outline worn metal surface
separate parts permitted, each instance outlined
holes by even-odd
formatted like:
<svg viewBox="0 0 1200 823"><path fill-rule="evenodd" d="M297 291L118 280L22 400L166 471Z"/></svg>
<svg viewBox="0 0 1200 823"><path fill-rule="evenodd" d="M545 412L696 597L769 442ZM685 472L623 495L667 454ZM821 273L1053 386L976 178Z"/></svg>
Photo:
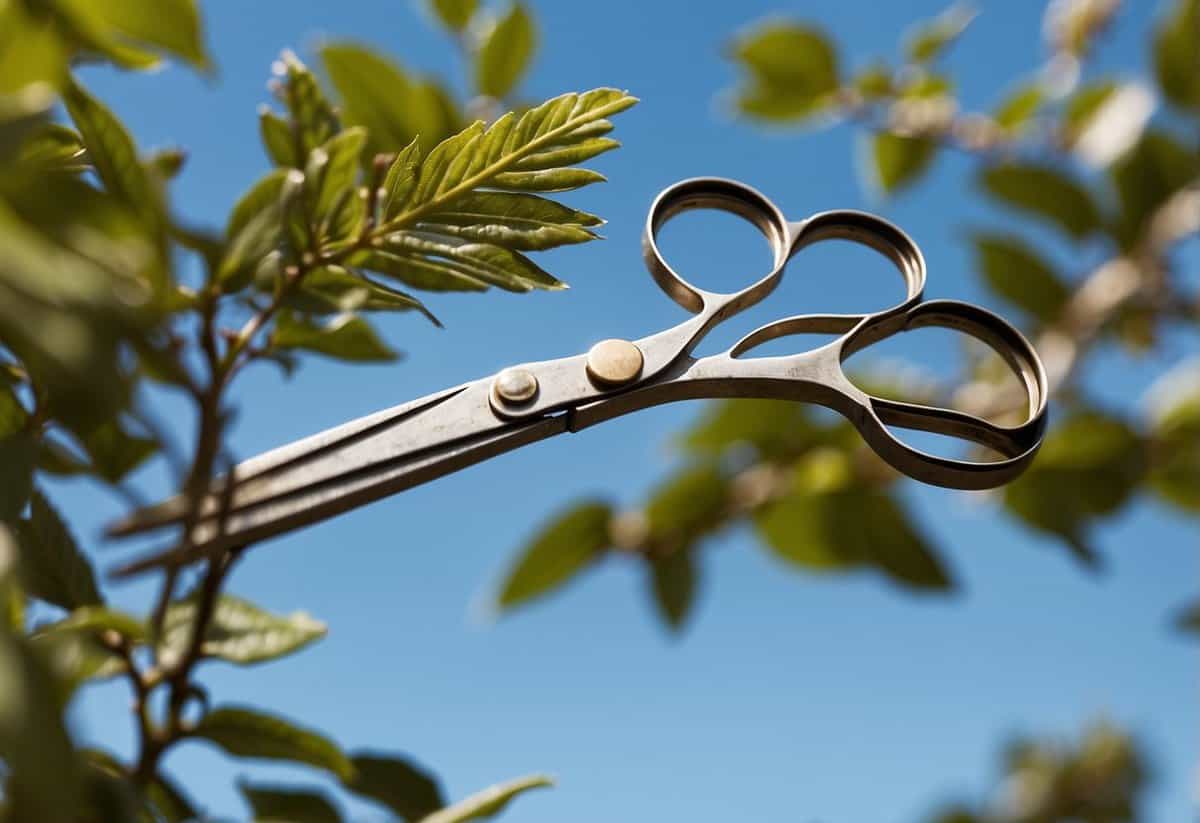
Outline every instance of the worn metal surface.
<svg viewBox="0 0 1200 823"><path fill-rule="evenodd" d="M607 351L515 366L495 375L354 421L242 463L205 498L186 548L159 553L127 565L128 572L181 562L229 547L265 539L327 518L523 445L662 403L695 398L732 397L776 398L819 404L844 415L882 458L904 474L933 485L980 490L1009 482L1030 463L1040 444L1046 421L1046 377L1036 353L1020 332L986 309L953 300L922 301L927 269L918 247L903 231L881 218L858 211L829 211L791 223L762 194L733 180L700 178L680 182L661 193L650 209L643 241L644 259L656 284L694 316L670 329L633 341L608 341ZM1004 427L960 411L879 398L860 390L846 376L841 365L849 355L898 332L929 326L947 327L978 338L1000 354L1017 375L1028 397L1026 422ZM758 328L721 355L692 358L693 347L717 324L767 297L778 284L790 259L804 247L834 237L867 245L892 261L906 284L906 298L891 308L870 314L790 316ZM736 212L756 225L771 245L774 266L762 279L737 292L719 293L698 289L670 267L657 246L657 232L673 215L698 207ZM931 432L991 447L1003 459L977 462L935 456L902 442L888 426ZM188 501L177 498L135 513L110 528L111 535L130 535L183 524ZM838 339L817 348L785 356L745 357L752 349L774 338L805 333L838 334Z"/></svg>

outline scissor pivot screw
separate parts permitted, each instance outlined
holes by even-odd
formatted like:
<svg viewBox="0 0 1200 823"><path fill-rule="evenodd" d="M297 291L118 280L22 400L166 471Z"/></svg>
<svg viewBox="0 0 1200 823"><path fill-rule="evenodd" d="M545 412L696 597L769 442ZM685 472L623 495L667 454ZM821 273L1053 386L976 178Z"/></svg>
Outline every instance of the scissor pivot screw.
<svg viewBox="0 0 1200 823"><path fill-rule="evenodd" d="M509 368L499 373L493 384L493 392L497 399L510 404L522 404L531 401L538 392L538 381L531 371L521 368Z"/></svg>
<svg viewBox="0 0 1200 823"><path fill-rule="evenodd" d="M617 386L625 384L637 378L642 371L644 360L642 352L634 343L619 339L608 339L595 344L589 351L586 363L587 373L593 382L602 386Z"/></svg>

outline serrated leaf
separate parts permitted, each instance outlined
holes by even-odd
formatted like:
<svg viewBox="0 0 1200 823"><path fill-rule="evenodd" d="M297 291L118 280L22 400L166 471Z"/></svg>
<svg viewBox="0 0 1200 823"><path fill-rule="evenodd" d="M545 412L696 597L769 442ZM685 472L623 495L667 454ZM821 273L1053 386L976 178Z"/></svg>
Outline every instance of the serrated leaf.
<svg viewBox="0 0 1200 823"><path fill-rule="evenodd" d="M402 211L415 187L421 159L421 149L415 137L407 146L398 153L389 167L384 183L381 205L382 213L385 221L391 220Z"/></svg>
<svg viewBox="0 0 1200 823"><path fill-rule="evenodd" d="M1086 189L1062 172L1046 166L1012 163L985 168L980 178L983 188L995 198L1010 206L1048 220L1075 239L1081 239L1102 228L1103 220L1097 205Z"/></svg>
<svg viewBox="0 0 1200 823"><path fill-rule="evenodd" d="M917 27L907 39L906 50L910 60L922 63L932 61L941 55L965 30L977 13L974 9L965 4L955 3L935 18Z"/></svg>
<svg viewBox="0 0 1200 823"><path fill-rule="evenodd" d="M750 82L737 92L737 105L746 114L768 120L786 121L803 119L821 111L827 107L840 82L837 54L829 38L819 29L786 21L773 21L758 27L735 41L732 48L732 57L746 66L751 73Z"/></svg>
<svg viewBox="0 0 1200 823"><path fill-rule="evenodd" d="M226 706L214 709L204 716L194 729L193 736L213 743L230 755L236 757L275 760L304 764L328 771L343 781L352 779L354 772L352 763L333 741L314 731L293 724L284 718L250 709Z"/></svg>
<svg viewBox="0 0 1200 823"><path fill-rule="evenodd" d="M288 168L299 168L300 162L291 128L286 121L265 107L259 111L261 140L268 157L277 167Z"/></svg>
<svg viewBox="0 0 1200 823"><path fill-rule="evenodd" d="M475 242L487 243L519 250L542 250L595 239L596 235L584 227L597 226L601 221L594 216L532 194L500 192L473 192L457 198L447 209L428 215L426 223L418 223L415 228L446 234Z"/></svg>
<svg viewBox="0 0 1200 823"><path fill-rule="evenodd" d="M930 138L902 136L888 132L880 132L871 137L872 170L876 184L885 194L893 193L914 183L930 166L936 154L938 144Z"/></svg>
<svg viewBox="0 0 1200 823"><path fill-rule="evenodd" d="M302 319L291 313L284 313L279 318L271 337L271 343L278 348L289 349L301 349L352 362L390 362L398 359L398 354L385 343L370 324L362 318L351 314L338 315L326 321L314 322Z"/></svg>
<svg viewBox="0 0 1200 823"><path fill-rule="evenodd" d="M80 550L74 538L57 512L40 492L34 491L31 498L29 516L18 524L21 575L27 594L68 610L102 603L91 564Z"/></svg>
<svg viewBox="0 0 1200 823"><path fill-rule="evenodd" d="M38 442L30 433L18 432L0 439L0 523L15 521L24 509L33 490L33 476L38 449Z"/></svg>
<svg viewBox="0 0 1200 823"><path fill-rule="evenodd" d="M336 807L323 790L313 788L301 788L250 783L246 781L238 781L238 790L252 810L254 823L341 823L342 818Z"/></svg>
<svg viewBox="0 0 1200 823"><path fill-rule="evenodd" d="M560 587L601 557L610 545L609 523L613 513L610 506L602 502L590 501L576 505L551 520L524 549L516 563L507 573L497 598L497 606L502 610L507 610L542 596Z"/></svg>
<svg viewBox="0 0 1200 823"><path fill-rule="evenodd" d="M405 821L417 821L445 806L444 798L436 780L423 770L404 758L367 752L354 754L351 759L355 771L353 779L345 784L346 788L355 793L385 806Z"/></svg>
<svg viewBox="0 0 1200 823"><path fill-rule="evenodd" d="M309 272L302 281L299 291L288 300L287 305L299 312L314 314L336 314L359 311L398 311L417 310L440 328L440 323L417 298L378 283L362 275L338 266L323 266Z"/></svg>
<svg viewBox="0 0 1200 823"><path fill-rule="evenodd" d="M690 547L682 547L663 557L655 557L650 560L652 591L659 614L671 629L676 630L680 629L690 612L694 599L696 587L696 576L694 553Z"/></svg>
<svg viewBox="0 0 1200 823"><path fill-rule="evenodd" d="M1192 109L1196 113L1200 113L1200 6L1200 0L1175 0L1172 10L1157 30L1154 41L1154 64L1159 86L1167 99L1179 107Z"/></svg>
<svg viewBox="0 0 1200 823"><path fill-rule="evenodd" d="M973 239L976 255L976 265L991 290L1044 323L1049 322L1058 317L1070 294L1069 288L1063 283L1050 265L1020 238L1006 235L976 234Z"/></svg>
<svg viewBox="0 0 1200 823"><path fill-rule="evenodd" d="M477 54L475 70L476 84L480 93L500 99L511 93L527 69L537 45L537 35L532 18L522 3L518 0L485 36Z"/></svg>
<svg viewBox="0 0 1200 823"><path fill-rule="evenodd" d="M478 6L478 0L430 0L430 4L441 21L452 31L461 31L468 25Z"/></svg>
<svg viewBox="0 0 1200 823"><path fill-rule="evenodd" d="M243 665L248 665L272 660L292 654L325 636L328 627L302 611L280 616L262 610L246 600L223 593L217 600L201 646L201 653L204 657L215 658ZM159 663L169 667L175 665L182 657L191 641L198 604L195 597L171 603L165 615L158 653Z"/></svg>
<svg viewBox="0 0 1200 823"><path fill-rule="evenodd" d="M532 775L495 785L451 806L433 813L421 819L421 823L464 823L468 821L489 818L501 812L517 795L532 789L552 786L554 781L544 775Z"/></svg>
<svg viewBox="0 0 1200 823"><path fill-rule="evenodd" d="M508 249L486 243L469 242L446 230L438 234L413 231L405 231L387 237L385 249L391 256L402 258L415 267L419 262L435 263L437 268L483 283L514 292L526 292L534 288L554 290L565 288L563 284L524 255Z"/></svg>

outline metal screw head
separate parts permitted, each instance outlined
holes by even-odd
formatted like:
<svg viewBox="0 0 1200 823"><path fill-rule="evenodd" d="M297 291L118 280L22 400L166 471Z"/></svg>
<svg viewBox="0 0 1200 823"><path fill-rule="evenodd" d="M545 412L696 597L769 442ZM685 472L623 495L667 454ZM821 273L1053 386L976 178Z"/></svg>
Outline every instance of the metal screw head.
<svg viewBox="0 0 1200 823"><path fill-rule="evenodd" d="M521 404L532 400L538 391L538 382L533 373L526 369L520 368L508 368L498 374L493 384L493 393L498 399L511 404Z"/></svg>
<svg viewBox="0 0 1200 823"><path fill-rule="evenodd" d="M606 386L619 386L634 380L641 372L644 362L642 351L633 342L617 339L608 339L595 344L589 351L586 364L587 373L593 382Z"/></svg>

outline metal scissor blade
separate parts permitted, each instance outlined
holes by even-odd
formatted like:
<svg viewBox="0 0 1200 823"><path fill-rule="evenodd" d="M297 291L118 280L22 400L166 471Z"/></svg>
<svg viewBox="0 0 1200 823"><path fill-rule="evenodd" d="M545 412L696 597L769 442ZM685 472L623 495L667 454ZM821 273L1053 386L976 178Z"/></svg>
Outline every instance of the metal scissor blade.
<svg viewBox="0 0 1200 823"><path fill-rule="evenodd" d="M235 470L233 492L224 494L221 480L203 503L200 516L184 546L137 560L117 570L117 574L130 574L160 565L186 562L229 547L254 542L303 527L521 446L568 430L566 415L549 416L523 422L499 421L487 411L487 381L480 381L372 415L247 461ZM178 498L138 512L109 529L111 535L128 535L183 523L187 510L187 500Z"/></svg>

